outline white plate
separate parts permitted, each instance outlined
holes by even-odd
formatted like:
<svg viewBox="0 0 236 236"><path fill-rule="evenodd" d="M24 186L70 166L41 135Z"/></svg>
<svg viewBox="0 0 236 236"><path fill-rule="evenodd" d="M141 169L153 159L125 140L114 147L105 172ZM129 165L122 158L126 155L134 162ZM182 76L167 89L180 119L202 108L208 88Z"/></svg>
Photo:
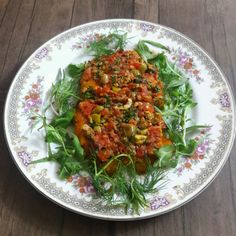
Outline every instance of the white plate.
<svg viewBox="0 0 236 236"><path fill-rule="evenodd" d="M15 77L9 91L6 102L4 122L6 138L13 158L16 164L28 181L41 193L56 203L68 209L78 213L93 217L114 220L126 220L148 218L168 212L186 203L195 197L212 182L225 163L232 147L235 131L235 110L232 92L225 77L216 63L209 57L207 53L194 42L179 32L164 26L137 20L118 19L94 22L76 27L64 32L50 40L33 53L23 65ZM59 68L63 68L72 62L76 63L85 60L83 52L87 44L99 34L108 33L115 30L126 31L131 39L126 48L132 48L139 39L148 39L157 41L167 46L172 50L169 57L188 77L194 92L194 97L198 104L192 115L196 123L212 125L210 129L200 133L197 137L204 141L198 147L193 157L181 159L177 167L168 173L168 183L164 189L150 196L148 206L138 215L126 214L123 208L103 206L98 199L94 198L94 190L87 176L77 175L67 181L63 181L58 178L56 172L58 166L54 163L46 163L34 165L28 165L33 160L43 157L47 154L46 147L42 133L36 131L30 132L29 128L34 122L30 119L32 112L41 112L46 94L55 78Z"/></svg>

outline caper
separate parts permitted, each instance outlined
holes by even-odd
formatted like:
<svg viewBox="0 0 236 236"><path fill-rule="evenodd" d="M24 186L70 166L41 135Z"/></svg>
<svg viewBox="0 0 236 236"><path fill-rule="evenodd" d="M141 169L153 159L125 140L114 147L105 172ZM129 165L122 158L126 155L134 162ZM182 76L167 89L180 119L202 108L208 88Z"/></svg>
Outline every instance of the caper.
<svg viewBox="0 0 236 236"><path fill-rule="evenodd" d="M146 71L147 67L148 66L144 63L142 63L139 69L140 69L141 73L144 73Z"/></svg>
<svg viewBox="0 0 236 236"><path fill-rule="evenodd" d="M101 83L103 84L107 84L109 82L109 78L107 74L103 74L101 77Z"/></svg>

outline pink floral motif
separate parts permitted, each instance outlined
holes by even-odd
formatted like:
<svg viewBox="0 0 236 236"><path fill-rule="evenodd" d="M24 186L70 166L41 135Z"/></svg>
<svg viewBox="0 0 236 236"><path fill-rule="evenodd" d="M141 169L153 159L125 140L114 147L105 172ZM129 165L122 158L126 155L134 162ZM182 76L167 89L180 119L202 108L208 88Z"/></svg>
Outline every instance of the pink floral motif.
<svg viewBox="0 0 236 236"><path fill-rule="evenodd" d="M153 31L155 26L153 25L152 25L145 23L141 23L140 26L141 29L146 32L152 32Z"/></svg>
<svg viewBox="0 0 236 236"><path fill-rule="evenodd" d="M28 92L24 97L23 105L24 113L29 114L27 113L38 112L40 107L41 107L42 103L41 95L43 88L41 84L41 83L43 80L43 78L42 77L38 77L36 83L31 84L31 88Z"/></svg>
<svg viewBox="0 0 236 236"><path fill-rule="evenodd" d="M225 108L229 108L231 104L230 105L230 101L229 96L227 92L223 92L225 93L220 94L219 99L220 104Z"/></svg>
<svg viewBox="0 0 236 236"><path fill-rule="evenodd" d="M212 140L209 138L209 134L210 128L208 128L202 131L201 132L199 136L195 137L195 140L199 142L199 143L194 153L191 157L187 157L180 159L179 164L179 165L174 171L175 174L176 172L178 176L181 176L185 170L189 170L188 171L192 170L192 166L195 165L205 158L205 154L209 151L209 146Z"/></svg>
<svg viewBox="0 0 236 236"><path fill-rule="evenodd" d="M25 151L19 151L17 154L20 159L21 159L23 164L26 166L28 166L32 158L30 154Z"/></svg>
<svg viewBox="0 0 236 236"><path fill-rule="evenodd" d="M150 206L151 210L155 210L161 207L161 206L165 206L169 205L169 201L164 197L158 197L160 196L156 197L150 202Z"/></svg>
<svg viewBox="0 0 236 236"><path fill-rule="evenodd" d="M86 176L75 174L77 175L70 176L67 180L67 182L72 183L74 187L78 189L80 193L90 194L95 192L94 186L92 184L92 180L90 176Z"/></svg>
<svg viewBox="0 0 236 236"><path fill-rule="evenodd" d="M48 50L46 47L42 48L35 56L36 58L41 60L42 59L47 56L49 51Z"/></svg>
<svg viewBox="0 0 236 236"><path fill-rule="evenodd" d="M22 102L23 111L23 115L27 116L30 121L29 124L30 128L33 125L34 121L33 119L32 121L32 116L36 113L38 113L42 105L42 102L41 95L43 91L42 80L43 82L43 77L38 76L36 82L32 84L30 89L24 97L23 104Z"/></svg>
<svg viewBox="0 0 236 236"><path fill-rule="evenodd" d="M203 78L200 77L200 72L196 67L196 65L193 58L190 54L185 51L184 51L179 47L177 50L173 49L172 52L172 61L179 67L191 78L195 78L196 82L200 83L204 81Z"/></svg>
<svg viewBox="0 0 236 236"><path fill-rule="evenodd" d="M80 42L78 42L72 45L72 50L77 50L79 49L88 47L89 44L94 41L97 40L102 37L102 35L96 34L89 34L80 38Z"/></svg>

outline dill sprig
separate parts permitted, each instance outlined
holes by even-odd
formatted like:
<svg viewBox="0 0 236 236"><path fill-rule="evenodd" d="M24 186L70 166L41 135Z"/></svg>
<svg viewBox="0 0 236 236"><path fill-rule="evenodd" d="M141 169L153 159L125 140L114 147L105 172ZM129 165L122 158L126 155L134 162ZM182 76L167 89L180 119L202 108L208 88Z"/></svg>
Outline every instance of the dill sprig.
<svg viewBox="0 0 236 236"><path fill-rule="evenodd" d="M58 176L63 179L85 170L90 174L94 188L96 189L97 195L107 202L107 204L124 206L127 210L131 210L135 213L139 213L141 209L147 206L147 194L157 191L162 187L164 177L167 169L175 167L180 156L188 156L192 155L198 144L196 140L190 138L189 134L199 129L205 128L208 126L196 125L190 125L189 113L196 105L193 99L193 92L186 77L172 64L168 60L164 53L154 54L146 44L168 51L170 50L163 45L154 41L144 40L140 40L135 49L144 60L152 64L158 68L159 78L164 84L165 103L163 107L155 107L156 111L161 114L167 126L166 135L173 143L162 147L154 151L157 160L152 164L147 161L147 170L145 175L141 176L137 174L134 157L128 154L123 153L113 157L106 163L102 166L97 161L96 150L92 151L90 156L87 156L78 138L73 132L71 128L76 104L79 100L78 92L79 86L79 80L85 68L85 64L74 65L70 64L66 71L59 70L56 82L52 87L49 100L50 104L47 108L51 108L55 115L52 121L48 123L45 116L38 116L45 131L45 140L48 146L48 156L30 163L33 164L49 161L56 161L59 165ZM95 57L112 54L118 50L123 50L127 41L127 34L112 33L91 43L88 49ZM127 120L135 116L135 111L130 110L126 115ZM107 171L114 163L116 167L116 171L111 175ZM89 97L93 96L92 90L83 97ZM109 98L106 104L109 108Z"/></svg>
<svg viewBox="0 0 236 236"><path fill-rule="evenodd" d="M52 87L49 100L52 111L58 116L63 115L69 111L69 110L73 109L78 101L79 97L78 96L78 88L79 84L78 79L82 73L84 69L84 64L81 64L77 66L75 65L69 65L68 70L68 72L71 77L68 77L65 72L66 71L59 70L56 79L56 83L52 85Z"/></svg>
<svg viewBox="0 0 236 236"><path fill-rule="evenodd" d="M135 213L139 214L140 210L141 209L148 205L147 204L146 194L148 194L157 191L161 188L157 185L164 177L164 173L162 170L152 166L150 163L147 163L147 173L143 176L139 176L136 171L135 166L133 159L130 155L126 154L120 154L112 158L107 162L105 166L99 167L97 164L96 158L93 159L93 166L90 172L92 178L93 184L99 196L105 199L109 205L123 205L127 211L129 209ZM106 170L115 160L116 164L116 170L114 174L110 176Z"/></svg>
<svg viewBox="0 0 236 236"><path fill-rule="evenodd" d="M127 37L127 33L122 34L116 33L112 33L106 36L102 36L97 40L93 41L89 46L88 51L89 52L93 53L93 56L98 57L105 55L109 55L113 53L118 50L124 50L125 44L126 46Z"/></svg>

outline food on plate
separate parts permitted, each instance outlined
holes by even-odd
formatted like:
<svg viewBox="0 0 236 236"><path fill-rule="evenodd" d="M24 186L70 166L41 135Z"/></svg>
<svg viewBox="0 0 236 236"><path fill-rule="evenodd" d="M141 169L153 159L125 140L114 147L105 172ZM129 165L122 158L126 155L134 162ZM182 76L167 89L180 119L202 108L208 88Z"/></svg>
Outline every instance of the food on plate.
<svg viewBox="0 0 236 236"><path fill-rule="evenodd" d="M71 64L63 71L59 70L56 81L51 88L46 110L55 114L51 120L47 112L38 116L42 122L45 133L45 141L48 145L48 156L30 163L36 163L48 161L56 161L59 165L58 174L61 179L68 179L84 170L90 176L97 195L108 204L123 206L128 210L138 213L147 203L147 194L158 191L163 183L162 179L168 169L175 168L180 157L192 156L198 144L197 140L191 138L191 133L206 126L194 125L188 115L197 104L193 99L193 92L187 78L168 58L169 48L157 42L146 40L139 40L134 48L125 49L128 38L126 33L112 33L108 35L102 35L89 44L85 52L94 57L89 61L78 64Z"/></svg>
<svg viewBox="0 0 236 236"><path fill-rule="evenodd" d="M75 132L88 157L91 155L91 151L96 151L99 165L103 165L113 157L120 154L125 153L130 155L134 161L137 172L140 174L146 173L146 166L148 162L153 163L156 158L154 151L167 144L171 144L171 140L167 138L164 132L166 125L160 113L155 110L155 106L163 109L164 101L163 82L158 79L158 69L154 66L144 61L135 50L128 50L126 51L118 51L110 55L105 55L88 62L80 80L80 89L79 93L81 98L77 105L75 117ZM114 162L108 166L106 170L111 175L116 169L118 163Z"/></svg>

